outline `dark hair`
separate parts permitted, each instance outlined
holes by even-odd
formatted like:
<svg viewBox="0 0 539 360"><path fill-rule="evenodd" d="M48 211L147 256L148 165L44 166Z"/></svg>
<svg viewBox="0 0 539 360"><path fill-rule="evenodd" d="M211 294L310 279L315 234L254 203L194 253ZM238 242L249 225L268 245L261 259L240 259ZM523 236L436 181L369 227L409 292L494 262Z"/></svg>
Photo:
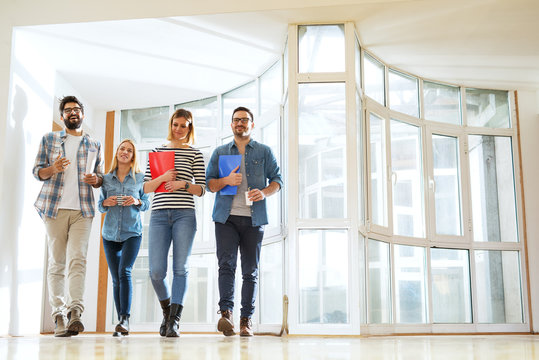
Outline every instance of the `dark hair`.
<svg viewBox="0 0 539 360"><path fill-rule="evenodd" d="M82 103L74 96L66 96L58 100L60 101L59 108L61 116L62 114L63 116L63 111L66 104L72 102L76 103L81 107L81 111L83 115L84 113L84 107Z"/></svg>
<svg viewBox="0 0 539 360"><path fill-rule="evenodd" d="M173 140L172 129L172 124L174 119L182 117L188 121L189 125L189 132L187 136L187 143L191 145L194 144L195 137L195 133L192 114L191 111L181 108L175 111L172 115L169 121L168 129L168 133L167 140Z"/></svg>
<svg viewBox="0 0 539 360"><path fill-rule="evenodd" d="M248 108L242 106L235 108L232 114L232 119L234 118L234 114L239 111L244 111L248 113L250 115L251 121L254 121L254 117L252 113Z"/></svg>

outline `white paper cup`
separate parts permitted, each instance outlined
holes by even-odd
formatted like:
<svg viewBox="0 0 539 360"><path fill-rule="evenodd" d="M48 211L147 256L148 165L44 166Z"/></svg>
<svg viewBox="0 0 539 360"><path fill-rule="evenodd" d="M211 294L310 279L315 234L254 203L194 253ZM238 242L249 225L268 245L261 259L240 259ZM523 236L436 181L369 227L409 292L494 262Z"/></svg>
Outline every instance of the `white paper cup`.
<svg viewBox="0 0 539 360"><path fill-rule="evenodd" d="M247 206L251 206L253 204L252 200L249 199L249 193L247 190L245 193L245 198L246 204Z"/></svg>

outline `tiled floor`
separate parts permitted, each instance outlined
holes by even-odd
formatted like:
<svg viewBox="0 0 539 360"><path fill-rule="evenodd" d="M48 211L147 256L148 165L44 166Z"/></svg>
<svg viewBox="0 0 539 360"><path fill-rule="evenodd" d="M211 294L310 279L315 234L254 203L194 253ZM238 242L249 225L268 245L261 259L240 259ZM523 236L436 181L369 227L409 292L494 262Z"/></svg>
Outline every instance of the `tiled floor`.
<svg viewBox="0 0 539 360"><path fill-rule="evenodd" d="M41 336L0 338L0 359L56 359L147 359L151 360L180 359L204 359L277 360L292 359L296 360L327 359L388 359L402 360L445 359L449 360L466 359L481 359L490 360L513 359L517 360L532 359L539 359L539 336L529 335L424 336L343 337L312 337L290 336L286 337L258 336L251 338L230 337L226 338L220 335L204 335L186 334L177 339L171 338L161 338L155 334L134 334L121 338L114 338L109 334L83 334L70 338L55 338L49 335Z"/></svg>

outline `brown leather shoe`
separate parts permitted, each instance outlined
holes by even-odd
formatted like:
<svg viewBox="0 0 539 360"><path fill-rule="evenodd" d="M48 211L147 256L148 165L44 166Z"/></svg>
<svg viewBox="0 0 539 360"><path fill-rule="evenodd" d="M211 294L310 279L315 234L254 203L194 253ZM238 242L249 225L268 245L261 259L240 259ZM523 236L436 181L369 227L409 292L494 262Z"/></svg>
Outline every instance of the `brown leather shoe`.
<svg viewBox="0 0 539 360"><path fill-rule="evenodd" d="M77 334L84 331L84 326L82 322L81 321L81 313L80 309L76 308L74 308L68 313L67 317L69 321L67 327L67 331L72 335L79 335Z"/></svg>
<svg viewBox="0 0 539 360"><path fill-rule="evenodd" d="M231 336L235 335L234 328L232 312L233 311L227 310L223 311L220 311L221 315L221 317L218 322L217 327L218 331L222 332L226 336Z"/></svg>
<svg viewBox="0 0 539 360"><path fill-rule="evenodd" d="M55 322L56 326L55 328L54 335L56 337L68 337L72 335L68 332L66 327L68 322L67 318L62 314L58 314L55 318Z"/></svg>
<svg viewBox="0 0 539 360"><path fill-rule="evenodd" d="M251 328L252 324L251 319L246 317L242 317L240 320L240 336L245 337L253 336L253 332Z"/></svg>

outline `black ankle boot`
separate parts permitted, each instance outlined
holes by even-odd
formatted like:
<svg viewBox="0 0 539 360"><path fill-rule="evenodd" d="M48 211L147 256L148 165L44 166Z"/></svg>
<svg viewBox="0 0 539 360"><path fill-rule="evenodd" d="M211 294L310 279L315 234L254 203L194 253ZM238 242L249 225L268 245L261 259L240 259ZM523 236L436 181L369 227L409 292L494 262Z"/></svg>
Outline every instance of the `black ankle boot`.
<svg viewBox="0 0 539 360"><path fill-rule="evenodd" d="M129 333L129 315L120 315L120 320L115 329L115 332L118 332L122 334L120 335L128 335Z"/></svg>
<svg viewBox="0 0 539 360"><path fill-rule="evenodd" d="M181 317L182 309L183 311L183 306L179 304L171 304L170 310L170 314L167 322L166 333L166 337L178 337L180 336L179 327L179 322Z"/></svg>
<svg viewBox="0 0 539 360"><path fill-rule="evenodd" d="M159 330L160 336L166 336L167 323L170 313L170 306L171 308L170 302L170 298L164 300L160 300L161 307L163 311L163 319Z"/></svg>

